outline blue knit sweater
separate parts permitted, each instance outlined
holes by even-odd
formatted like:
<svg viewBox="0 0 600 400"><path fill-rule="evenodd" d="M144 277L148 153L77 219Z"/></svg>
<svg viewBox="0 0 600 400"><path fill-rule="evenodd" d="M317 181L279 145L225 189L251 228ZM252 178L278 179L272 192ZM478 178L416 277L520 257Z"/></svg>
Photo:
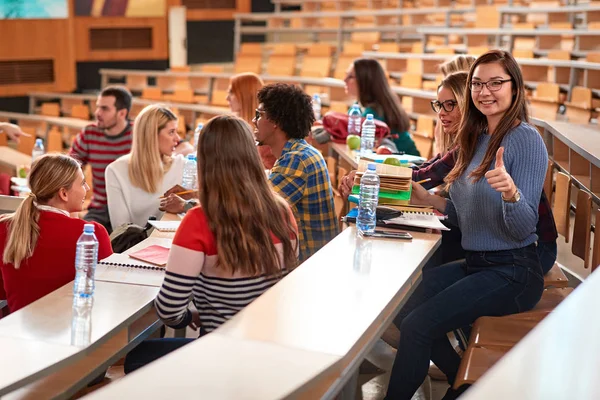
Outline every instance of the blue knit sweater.
<svg viewBox="0 0 600 400"><path fill-rule="evenodd" d="M538 219L538 205L547 168L548 154L544 143L538 131L528 123L521 123L505 136L502 142L505 168L512 178L521 195L520 201L515 203L504 202L501 197L501 193L493 189L484 177L476 183L468 175L481 163L491 138L489 134L480 134L474 156L463 175L450 186L450 199L447 203L446 210L450 222L458 225L462 233L462 245L465 250L476 251L494 251L520 248L534 243L537 239L535 232ZM488 169L493 169L495 165L495 158Z"/></svg>

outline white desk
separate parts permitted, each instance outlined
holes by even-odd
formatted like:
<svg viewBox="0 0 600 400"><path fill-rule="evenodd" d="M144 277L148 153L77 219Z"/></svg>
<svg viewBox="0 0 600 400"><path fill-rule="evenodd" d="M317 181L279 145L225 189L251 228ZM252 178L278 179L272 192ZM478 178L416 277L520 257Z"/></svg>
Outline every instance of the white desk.
<svg viewBox="0 0 600 400"><path fill-rule="evenodd" d="M71 362L82 355L77 355L78 349L70 346L54 345L38 341L6 337L0 337L0 352L1 356L0 379L0 397L8 393L17 388L35 380L39 377L49 373L60 368L63 363Z"/></svg>
<svg viewBox="0 0 600 400"><path fill-rule="evenodd" d="M321 377L335 371L339 357L333 355L310 352L287 348L268 343L225 337L215 332L180 349L118 381L88 395L84 399L131 399L135 398L154 399L179 399L252 400L279 399L293 397L312 386Z"/></svg>
<svg viewBox="0 0 600 400"><path fill-rule="evenodd" d="M600 382L598 375L600 368L600 320L597 312L600 307L600 273L596 272L589 277L546 318L492 368L463 396L460 400L503 400L507 399L548 400L576 399L581 400L595 400L600 398Z"/></svg>

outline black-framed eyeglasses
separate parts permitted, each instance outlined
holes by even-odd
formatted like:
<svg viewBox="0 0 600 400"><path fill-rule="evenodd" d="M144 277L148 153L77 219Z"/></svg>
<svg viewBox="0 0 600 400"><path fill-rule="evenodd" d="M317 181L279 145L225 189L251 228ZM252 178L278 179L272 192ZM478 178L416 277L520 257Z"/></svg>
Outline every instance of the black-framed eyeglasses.
<svg viewBox="0 0 600 400"><path fill-rule="evenodd" d="M482 90L484 85L486 86L489 91L499 91L502 87L503 83L512 81L512 79L499 79L497 80L491 80L486 82L480 81L470 81L470 88L472 92L478 92Z"/></svg>
<svg viewBox="0 0 600 400"><path fill-rule="evenodd" d="M261 115L265 113L265 111L263 110L255 109L255 120L258 121L260 119Z"/></svg>
<svg viewBox="0 0 600 400"><path fill-rule="evenodd" d="M433 110L435 113L439 113L442 109L447 112L452 112L455 107L458 103L454 100L449 100L442 102L436 101L438 100L435 100L431 101L431 106Z"/></svg>

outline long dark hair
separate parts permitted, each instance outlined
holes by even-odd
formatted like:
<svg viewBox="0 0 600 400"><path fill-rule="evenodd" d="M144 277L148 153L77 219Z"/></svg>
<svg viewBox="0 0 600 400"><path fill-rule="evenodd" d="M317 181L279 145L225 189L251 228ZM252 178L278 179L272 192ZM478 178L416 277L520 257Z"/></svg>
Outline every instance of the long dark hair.
<svg viewBox="0 0 600 400"><path fill-rule="evenodd" d="M359 95L359 101L363 106L373 108L380 115L384 118L391 131L404 132L410 130L410 121L407 114L401 105L398 97L392 90L387 80L384 70L378 61L374 59L361 58L357 59L353 62L354 71Z"/></svg>
<svg viewBox="0 0 600 400"><path fill-rule="evenodd" d="M278 273L283 267L290 269L296 266L297 233L293 226L293 217L286 202L273 192L269 184L248 123L238 117L225 115L212 118L203 128L200 135L197 154L198 166L198 181L201 205L205 212L209 226L216 239L218 258L218 265L233 273L240 272L246 275L253 276ZM274 245L271 234L279 240L283 247L283 265L281 265L279 253ZM292 243L290 237L296 237L296 247Z"/></svg>
<svg viewBox="0 0 600 400"><path fill-rule="evenodd" d="M524 81L519 65L509 52L501 50L491 50L479 57L471 67L467 80L467 85L470 85L475 69L480 65L492 63L499 63L511 78L513 95L511 104L493 133L483 159L479 166L468 175L475 181L479 181L488 170L504 137L514 128L519 121L529 122L529 118L526 100ZM456 164L445 180L449 185L458 179L464 172L471 161L474 155L478 138L488 127L486 116L479 111L473 102L471 91L469 87L465 91L464 107L461 107L461 121L458 131L457 138L458 152Z"/></svg>

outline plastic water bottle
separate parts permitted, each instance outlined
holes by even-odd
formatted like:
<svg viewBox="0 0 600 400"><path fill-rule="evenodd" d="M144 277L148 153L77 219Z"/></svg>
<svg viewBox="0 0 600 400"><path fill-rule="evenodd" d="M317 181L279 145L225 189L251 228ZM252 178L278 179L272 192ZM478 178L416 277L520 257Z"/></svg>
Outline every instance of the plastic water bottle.
<svg viewBox="0 0 600 400"><path fill-rule="evenodd" d="M197 153L198 146L198 142L200 133L201 129L202 131L203 125L202 123L199 123L194 133L194 149Z"/></svg>
<svg viewBox="0 0 600 400"><path fill-rule="evenodd" d="M361 130L361 121L362 117L360 109L358 104L354 104L351 108L349 112L348 125L348 135L356 135L360 136Z"/></svg>
<svg viewBox="0 0 600 400"><path fill-rule="evenodd" d="M376 210L378 202L379 189L380 185L380 180L376 172L376 163L369 163L367 170L361 179L360 184L360 197L358 209L357 226L359 233L373 233L376 225Z"/></svg>
<svg viewBox="0 0 600 400"><path fill-rule="evenodd" d="M375 130L376 132L375 122L373 118L373 114L367 114L366 118L362 125L361 134L361 141L360 152L361 156L365 156L370 154L373 150L375 139Z"/></svg>
<svg viewBox="0 0 600 400"><path fill-rule="evenodd" d="M45 152L43 143L42 139L38 138L37 140L36 138L35 144L32 151L32 159L31 157L32 164L38 157L43 156Z"/></svg>
<svg viewBox="0 0 600 400"><path fill-rule="evenodd" d="M95 271L97 263L98 253L98 241L94 233L94 224L85 224L83 233L78 239L76 247L76 256L75 263L76 273L73 291L75 297L89 297L93 296L95 288Z"/></svg>
<svg viewBox="0 0 600 400"><path fill-rule="evenodd" d="M312 106L314 114L316 120L321 120L321 100L319 94L314 94L312 100Z"/></svg>
<svg viewBox="0 0 600 400"><path fill-rule="evenodd" d="M182 186L187 189L191 190L197 188L197 167L196 156L193 154L188 154L184 166L183 173Z"/></svg>

